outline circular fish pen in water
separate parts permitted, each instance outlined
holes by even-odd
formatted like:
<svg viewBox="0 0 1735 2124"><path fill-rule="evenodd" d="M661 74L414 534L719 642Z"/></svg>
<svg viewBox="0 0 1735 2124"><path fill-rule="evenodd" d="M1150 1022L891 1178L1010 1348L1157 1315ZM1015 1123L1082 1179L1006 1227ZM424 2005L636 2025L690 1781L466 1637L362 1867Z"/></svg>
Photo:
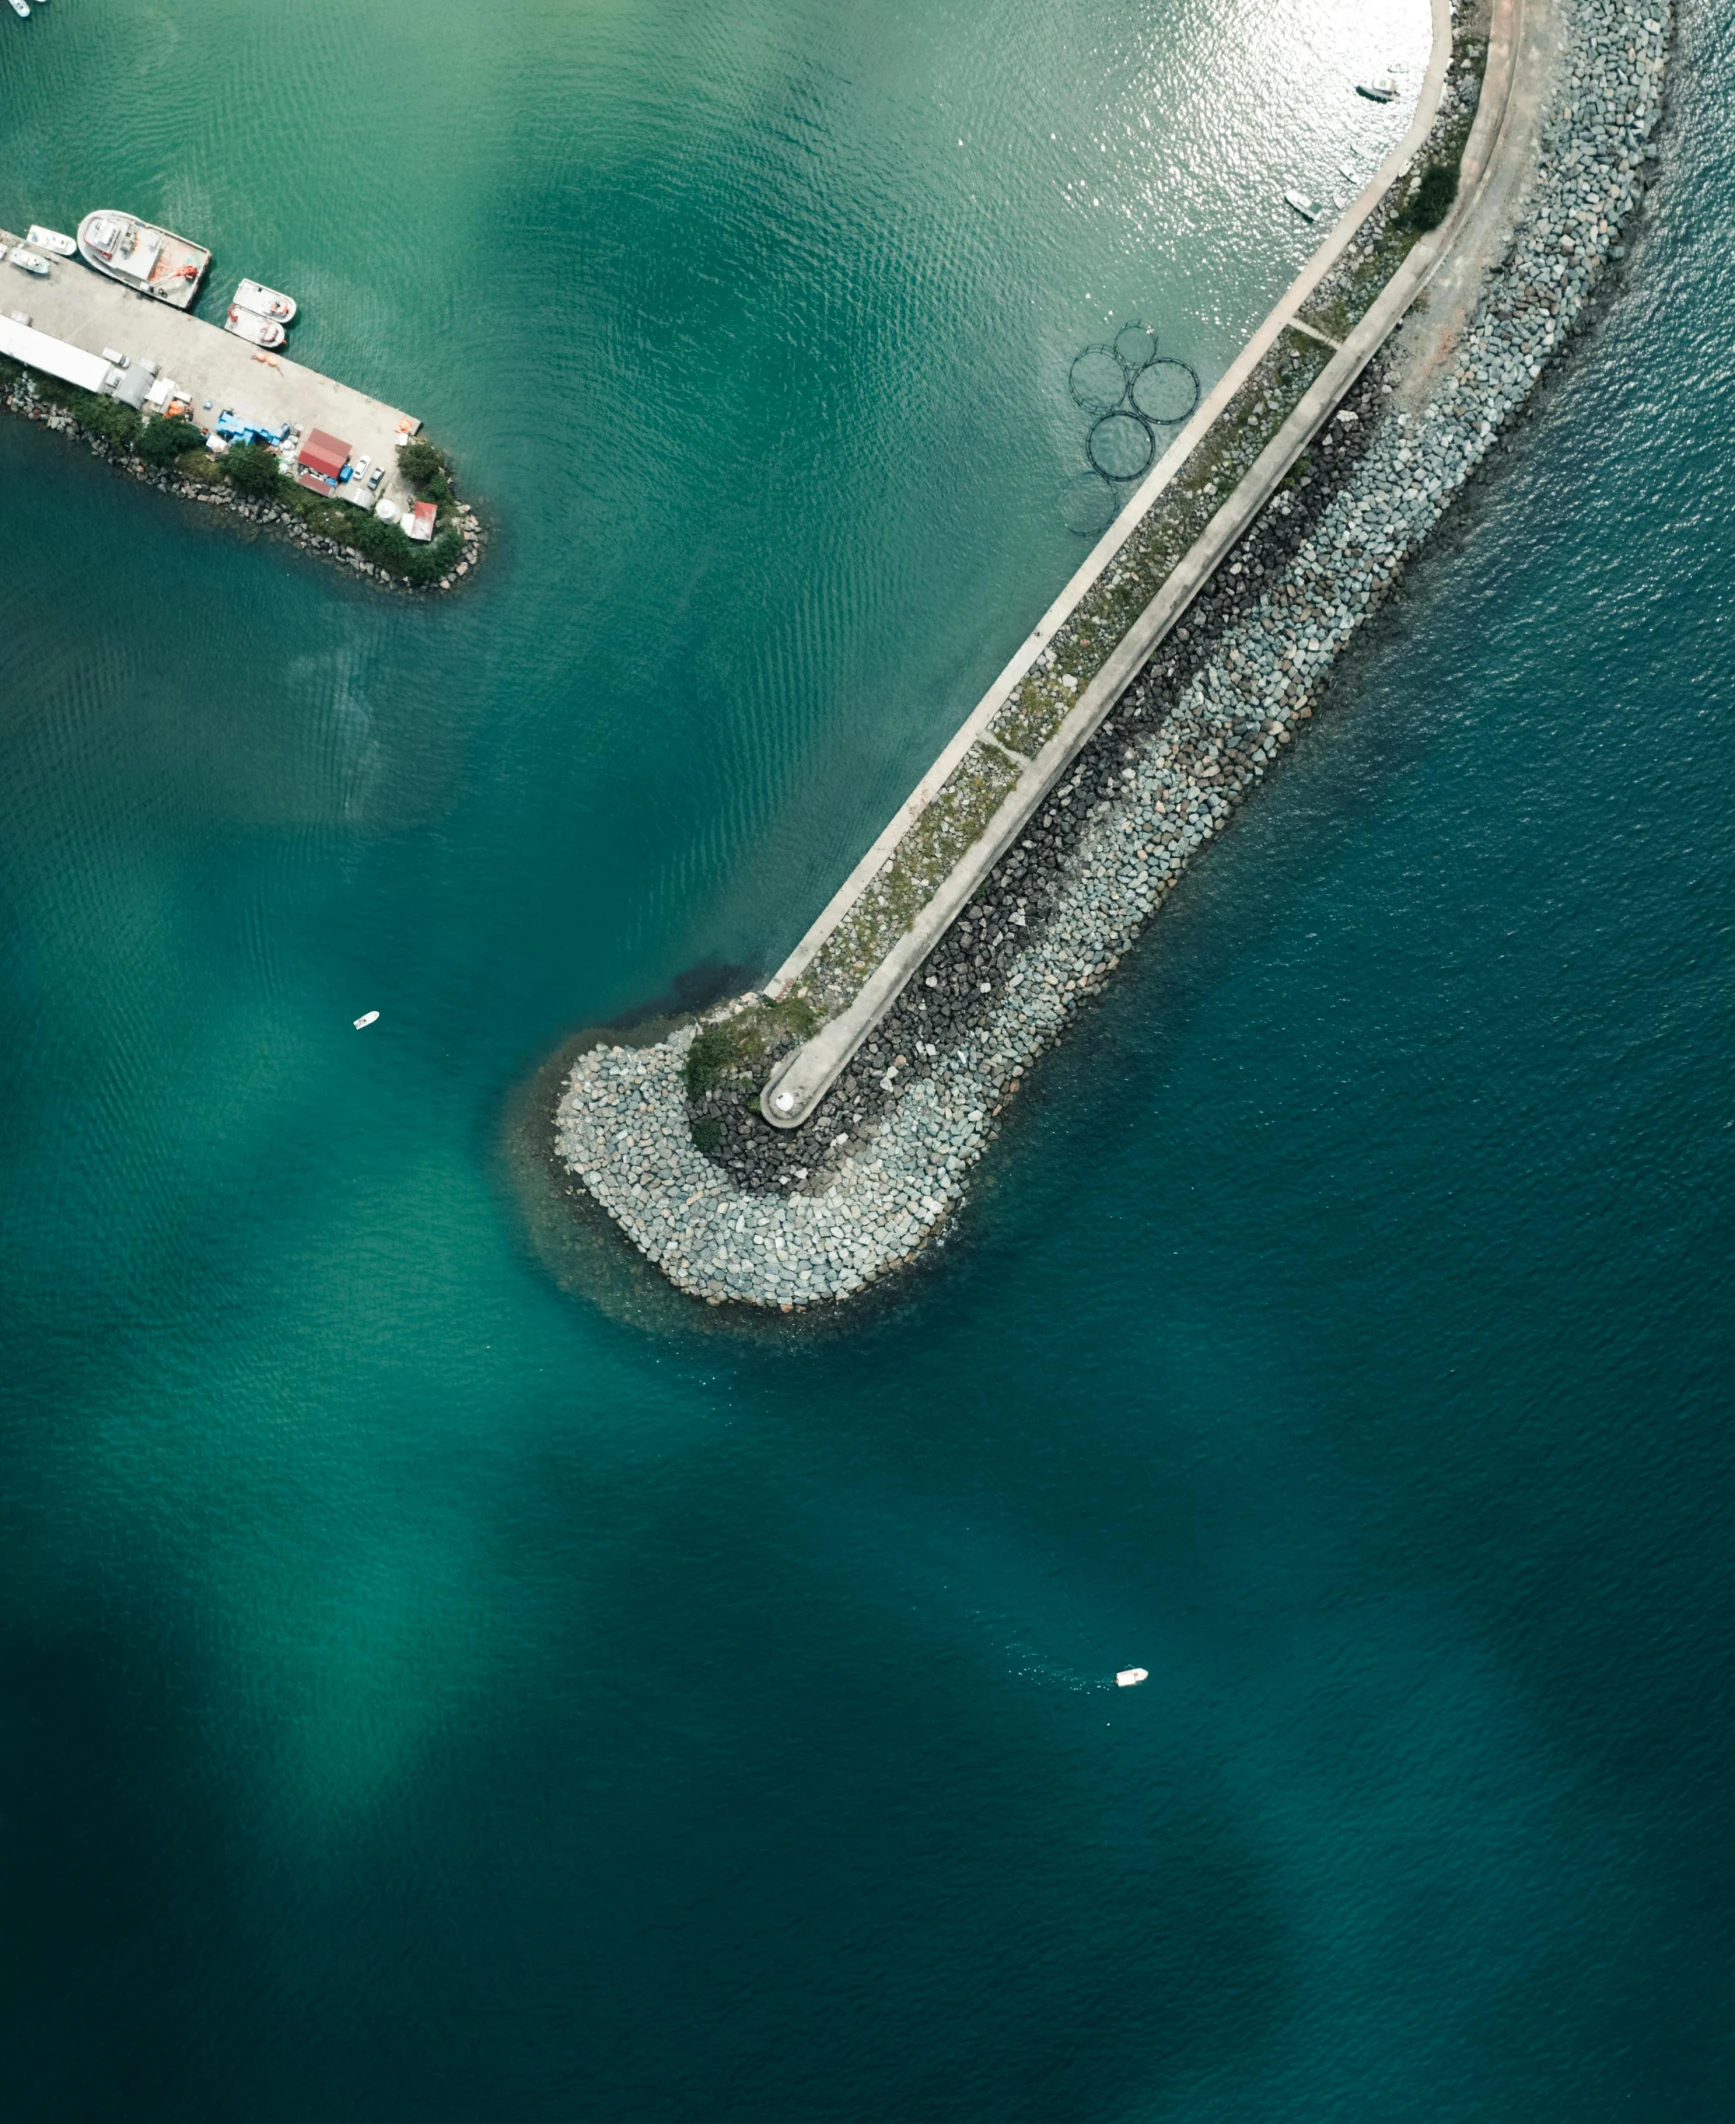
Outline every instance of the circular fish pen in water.
<svg viewBox="0 0 1735 2124"><path fill-rule="evenodd" d="M1125 399L1129 382L1127 371L1112 345L1098 344L1084 348L1074 358L1069 370L1068 382L1071 395L1081 410L1094 415L1106 414L1120 407Z"/></svg>
<svg viewBox="0 0 1735 2124"><path fill-rule="evenodd" d="M1128 404L1144 421L1161 426L1180 425L1190 417L1201 399L1202 387L1196 371L1187 363L1172 357L1155 356L1133 377L1128 390Z"/></svg>
<svg viewBox="0 0 1735 2124"><path fill-rule="evenodd" d="M1152 426L1138 414L1120 407L1100 416L1092 426L1085 446L1091 467L1109 481L1124 483L1139 479L1155 462L1156 444Z"/></svg>
<svg viewBox="0 0 1735 2124"><path fill-rule="evenodd" d="M1070 480L1060 494L1063 519L1074 534L1094 538L1106 530L1121 506L1121 490L1150 471L1158 455L1157 429L1181 425L1198 406L1203 391L1196 371L1187 362L1160 354L1157 330L1134 318L1121 326L1110 343L1093 343L1076 353L1068 370L1068 390L1075 404L1092 417L1084 448L1090 470Z"/></svg>
<svg viewBox="0 0 1735 2124"><path fill-rule="evenodd" d="M1063 486L1060 496L1060 511L1067 529L1076 535L1094 541L1109 528L1119 511L1121 498L1113 482L1095 469L1073 475Z"/></svg>
<svg viewBox="0 0 1735 2124"><path fill-rule="evenodd" d="M1139 320L1131 320L1116 333L1111 349L1125 372L1129 386L1139 373L1158 357L1158 336L1156 331Z"/></svg>

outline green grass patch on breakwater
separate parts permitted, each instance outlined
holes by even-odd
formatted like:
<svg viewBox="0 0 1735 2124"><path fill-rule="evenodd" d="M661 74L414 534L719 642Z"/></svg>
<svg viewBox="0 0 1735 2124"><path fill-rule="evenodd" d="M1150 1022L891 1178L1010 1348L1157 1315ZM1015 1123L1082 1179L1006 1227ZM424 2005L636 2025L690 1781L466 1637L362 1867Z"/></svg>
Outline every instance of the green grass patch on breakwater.
<svg viewBox="0 0 1735 2124"><path fill-rule="evenodd" d="M761 1002L699 1025L681 1064L690 1132L696 1148L708 1154L717 1150L726 1130L740 1127L740 1112L756 1110L758 1088L765 1071L777 1057L807 1040L819 1028L820 1018L806 998L797 994L772 1002Z"/></svg>
<svg viewBox="0 0 1735 2124"><path fill-rule="evenodd" d="M1302 320L1340 343L1366 314L1422 235L1442 225L1456 197L1461 162L1474 122L1488 51L1485 5L1466 10L1454 29L1453 50L1441 109L1429 136L1406 174L1394 182L1345 255L1303 309Z"/></svg>
<svg viewBox="0 0 1735 2124"><path fill-rule="evenodd" d="M722 1019L702 1024L689 1045L682 1067L688 1098L699 1100L735 1071L754 1068L773 1048L792 1038L800 1041L810 1036L819 1022L810 1004L797 995L775 1003L756 1004Z"/></svg>
<svg viewBox="0 0 1735 2124"><path fill-rule="evenodd" d="M405 449L416 453L404 469L419 492L437 503L436 536L427 543L412 542L400 526L383 522L371 511L313 493L279 471L275 453L262 446L238 446L223 456L212 455L198 426L183 419L147 418L110 398L28 370L16 362L0 358L0 380L13 387L26 386L35 400L60 409L81 433L104 444L123 460L135 459L157 471L171 471L200 485L227 489L301 519L311 533L350 548L406 583L426 586L440 580L463 555L463 537L448 459L431 445L418 441Z"/></svg>
<svg viewBox="0 0 1735 2124"><path fill-rule="evenodd" d="M830 935L802 982L802 992L836 1009L835 996L852 997L897 940L906 933L941 884L984 831L1019 778L1022 766L996 744L979 740L900 840L891 858Z"/></svg>

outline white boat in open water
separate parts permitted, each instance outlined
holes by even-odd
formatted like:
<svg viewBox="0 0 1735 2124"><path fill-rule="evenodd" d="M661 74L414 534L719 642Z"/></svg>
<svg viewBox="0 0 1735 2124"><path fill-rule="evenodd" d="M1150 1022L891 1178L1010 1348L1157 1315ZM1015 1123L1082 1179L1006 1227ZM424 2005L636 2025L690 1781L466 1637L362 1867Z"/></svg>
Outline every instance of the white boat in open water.
<svg viewBox="0 0 1735 2124"><path fill-rule="evenodd" d="M78 250L87 263L117 282L184 310L192 305L201 279L211 260L211 252L169 231L112 210L98 210L81 220L77 234Z"/></svg>
<svg viewBox="0 0 1735 2124"><path fill-rule="evenodd" d="M30 11L28 0L10 0L10 4L14 12L22 19L28 19Z"/></svg>

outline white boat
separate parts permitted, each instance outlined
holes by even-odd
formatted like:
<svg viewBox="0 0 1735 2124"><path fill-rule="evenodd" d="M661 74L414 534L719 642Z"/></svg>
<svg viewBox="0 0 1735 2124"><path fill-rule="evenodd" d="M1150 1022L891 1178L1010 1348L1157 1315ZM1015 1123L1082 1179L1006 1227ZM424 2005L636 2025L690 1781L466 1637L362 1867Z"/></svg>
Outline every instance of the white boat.
<svg viewBox="0 0 1735 2124"><path fill-rule="evenodd" d="M287 325L293 321L297 313L297 305L292 298L249 279L243 279L232 297L234 306Z"/></svg>
<svg viewBox="0 0 1735 2124"><path fill-rule="evenodd" d="M380 1014L378 1010L372 1010L353 1021L355 1029L360 1030L372 1025L379 1019Z"/></svg>
<svg viewBox="0 0 1735 2124"><path fill-rule="evenodd" d="M1312 201L1291 188L1282 194L1285 200L1301 217L1310 222L1316 220L1318 209Z"/></svg>
<svg viewBox="0 0 1735 2124"><path fill-rule="evenodd" d="M26 241L31 248L71 258L77 256L77 245L74 238L42 226L32 224L27 231Z"/></svg>
<svg viewBox="0 0 1735 2124"><path fill-rule="evenodd" d="M22 245L11 248L7 255L10 264L37 277L47 277L50 270L46 259Z"/></svg>
<svg viewBox="0 0 1735 2124"><path fill-rule="evenodd" d="M277 348L285 345L286 333L282 323L236 305L231 305L224 324L226 330L263 348Z"/></svg>
<svg viewBox="0 0 1735 2124"><path fill-rule="evenodd" d="M211 257L210 252L167 230L112 210L99 210L82 218L77 231L78 252L88 264L124 285L182 309L190 308Z"/></svg>
<svg viewBox="0 0 1735 2124"><path fill-rule="evenodd" d="M13 10L21 19L28 19L30 11L27 0L9 0Z"/></svg>
<svg viewBox="0 0 1735 2124"><path fill-rule="evenodd" d="M1356 83L1356 94L1377 103L1385 104L1395 100L1398 93L1397 84L1387 77L1371 83Z"/></svg>
<svg viewBox="0 0 1735 2124"><path fill-rule="evenodd" d="M1115 1678L1117 1686L1124 1688L1139 1685L1148 1679L1148 1670L1138 1667L1134 1667L1117 1671Z"/></svg>

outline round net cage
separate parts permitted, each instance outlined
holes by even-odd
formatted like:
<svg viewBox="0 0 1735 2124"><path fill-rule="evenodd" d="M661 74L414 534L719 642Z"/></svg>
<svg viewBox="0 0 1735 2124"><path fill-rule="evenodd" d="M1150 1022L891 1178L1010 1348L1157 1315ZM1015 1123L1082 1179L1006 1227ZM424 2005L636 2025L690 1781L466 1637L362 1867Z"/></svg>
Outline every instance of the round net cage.
<svg viewBox="0 0 1735 2124"><path fill-rule="evenodd" d="M1120 407L1127 392L1128 376L1113 347L1103 344L1087 347L1075 356L1069 371L1069 389L1076 404L1087 413L1103 414Z"/></svg>
<svg viewBox="0 0 1735 2124"><path fill-rule="evenodd" d="M1060 493L1060 512L1068 530L1081 537L1094 540L1107 530L1118 512L1121 498L1112 482L1098 471L1090 470L1074 476L1065 483Z"/></svg>
<svg viewBox="0 0 1735 2124"><path fill-rule="evenodd" d="M1129 404L1147 421L1160 425L1177 425L1185 421L1197 407L1202 392L1197 374L1188 363L1173 358L1155 357L1133 379L1129 393Z"/></svg>
<svg viewBox="0 0 1735 2124"><path fill-rule="evenodd" d="M1155 438L1150 425L1136 414L1123 410L1115 410L1101 416L1093 425L1087 441L1087 454L1092 467L1110 481L1124 482L1136 479L1149 469L1155 458Z"/></svg>
<svg viewBox="0 0 1735 2124"><path fill-rule="evenodd" d="M1158 335L1154 329L1137 320L1132 320L1120 328L1113 341L1113 352L1130 379L1157 359Z"/></svg>

